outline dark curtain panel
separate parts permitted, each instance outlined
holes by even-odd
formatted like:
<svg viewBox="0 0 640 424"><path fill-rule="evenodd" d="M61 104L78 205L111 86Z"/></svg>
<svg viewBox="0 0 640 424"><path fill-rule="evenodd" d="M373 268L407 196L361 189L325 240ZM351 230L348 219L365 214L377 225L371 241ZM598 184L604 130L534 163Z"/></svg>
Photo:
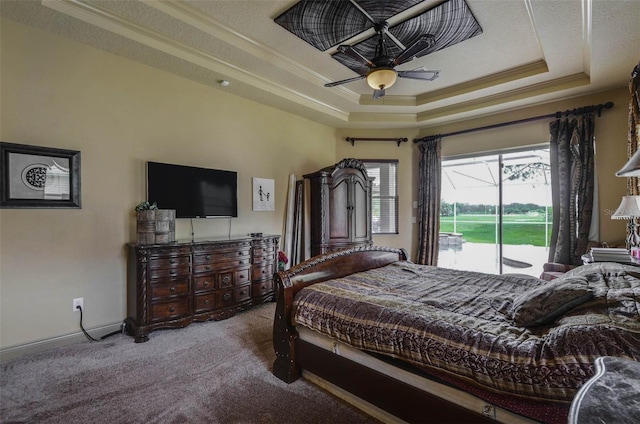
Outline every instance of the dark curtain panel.
<svg viewBox="0 0 640 424"><path fill-rule="evenodd" d="M595 159L594 140L594 126L595 118L593 113L561 119L550 122L550 156L553 210L553 223L549 256L549 261L565 264L578 265L582 263L581 255L587 252L589 241L589 233L593 211Z"/></svg>
<svg viewBox="0 0 640 424"><path fill-rule="evenodd" d="M417 264L437 265L439 249L439 239L441 188L441 136L432 136L417 140L420 151L418 177L418 229L419 227Z"/></svg>

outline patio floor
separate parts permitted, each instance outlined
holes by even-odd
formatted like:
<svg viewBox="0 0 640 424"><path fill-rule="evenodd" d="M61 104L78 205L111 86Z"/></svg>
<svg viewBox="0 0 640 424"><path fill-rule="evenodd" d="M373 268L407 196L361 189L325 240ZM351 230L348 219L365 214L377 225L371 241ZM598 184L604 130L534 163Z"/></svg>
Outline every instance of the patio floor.
<svg viewBox="0 0 640 424"><path fill-rule="evenodd" d="M495 274L499 273L499 249L497 244L464 242L458 245L441 245L439 255L438 266L462 270L475 271ZM506 264L503 265L503 273L514 273L525 274L539 277L542 272L544 263L548 262L548 248L529 245L503 245L503 254Z"/></svg>

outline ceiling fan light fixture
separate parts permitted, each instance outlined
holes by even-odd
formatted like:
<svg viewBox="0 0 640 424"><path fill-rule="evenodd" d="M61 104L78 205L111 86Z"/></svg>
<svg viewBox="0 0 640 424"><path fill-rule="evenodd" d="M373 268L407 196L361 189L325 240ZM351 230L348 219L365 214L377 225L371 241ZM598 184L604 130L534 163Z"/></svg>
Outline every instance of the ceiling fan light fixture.
<svg viewBox="0 0 640 424"><path fill-rule="evenodd" d="M394 69L386 67L380 67L372 70L368 73L366 79L369 86L374 89L383 89L390 88L396 81L397 77L397 73Z"/></svg>

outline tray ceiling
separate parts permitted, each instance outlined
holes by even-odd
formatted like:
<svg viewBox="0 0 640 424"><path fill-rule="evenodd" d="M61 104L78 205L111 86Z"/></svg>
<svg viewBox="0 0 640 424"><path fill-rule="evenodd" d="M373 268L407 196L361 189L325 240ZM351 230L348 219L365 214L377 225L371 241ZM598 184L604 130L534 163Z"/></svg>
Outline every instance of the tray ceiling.
<svg viewBox="0 0 640 424"><path fill-rule="evenodd" d="M320 50L325 51L342 43L374 27L374 23L386 23L395 16L423 2L419 0L387 1L340 1L330 2L319 0L305 0L297 3L274 20L274 21L301 39ZM400 22L389 28L389 37L386 44L390 57L395 57L412 44L423 34L433 36L435 41L427 49L417 52L414 57L418 58L453 45L482 33L482 29L468 7L464 0L448 0L417 15ZM354 49L367 59L375 57L378 43L378 35L372 35L353 45ZM370 69L343 52L332 53L333 58L358 74L363 76Z"/></svg>
<svg viewBox="0 0 640 424"><path fill-rule="evenodd" d="M245 0L235 1L195 0L1 0L0 16L47 31L270 106L339 128L421 128L626 86L632 69L640 59L638 44L640 37L640 2L620 0L487 0L323 1ZM400 79L381 100L373 100L367 82L359 81L332 88L323 87L328 82L350 78L359 71L336 54L338 44L350 45L369 58L376 32L368 15L376 22L388 21L390 35L406 46L420 34L436 34L436 44L418 57L397 67L399 71L422 67L441 71L438 80L430 81ZM219 84L222 79L231 82L226 88Z"/></svg>

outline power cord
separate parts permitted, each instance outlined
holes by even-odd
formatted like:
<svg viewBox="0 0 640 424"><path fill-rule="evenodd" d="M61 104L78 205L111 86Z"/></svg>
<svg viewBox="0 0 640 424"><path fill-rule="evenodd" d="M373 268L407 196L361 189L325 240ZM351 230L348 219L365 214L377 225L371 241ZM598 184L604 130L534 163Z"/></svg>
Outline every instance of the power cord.
<svg viewBox="0 0 640 424"><path fill-rule="evenodd" d="M122 327L121 329L105 335L98 339L93 338L84 328L83 325L83 313L82 308L79 304L75 307L80 311L80 320L79 324L82 331L86 338L91 341L100 341L105 339L108 337L115 335L115 334L124 333L125 324L123 321Z"/></svg>

